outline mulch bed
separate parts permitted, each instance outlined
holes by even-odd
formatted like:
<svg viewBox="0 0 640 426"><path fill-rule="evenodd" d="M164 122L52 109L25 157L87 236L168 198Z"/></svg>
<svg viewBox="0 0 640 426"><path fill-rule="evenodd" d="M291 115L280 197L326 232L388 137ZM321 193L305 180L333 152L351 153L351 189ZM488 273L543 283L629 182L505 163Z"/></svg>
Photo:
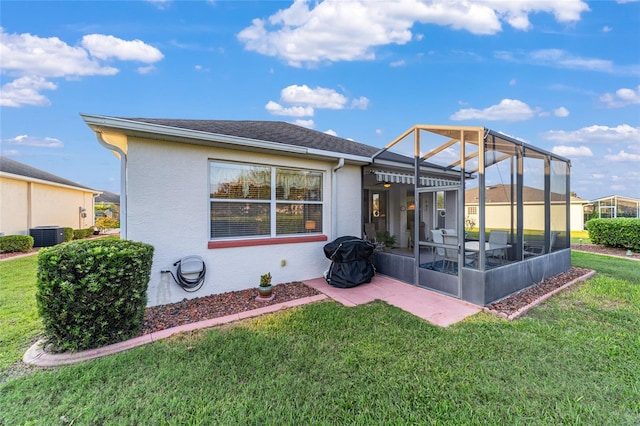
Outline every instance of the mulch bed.
<svg viewBox="0 0 640 426"><path fill-rule="evenodd" d="M293 282L273 285L273 299L267 300L256 300L259 291L255 288L183 300L176 303L151 307L147 308L145 314L142 335L186 324L239 313L275 304L320 294L318 291L300 282Z"/></svg>
<svg viewBox="0 0 640 426"><path fill-rule="evenodd" d="M572 281L585 275L591 271L587 269L572 267L569 271L556 275L545 280L539 284L527 288L517 293L486 306L486 310L499 316L507 318L521 310L523 308L535 302L547 294L571 282Z"/></svg>

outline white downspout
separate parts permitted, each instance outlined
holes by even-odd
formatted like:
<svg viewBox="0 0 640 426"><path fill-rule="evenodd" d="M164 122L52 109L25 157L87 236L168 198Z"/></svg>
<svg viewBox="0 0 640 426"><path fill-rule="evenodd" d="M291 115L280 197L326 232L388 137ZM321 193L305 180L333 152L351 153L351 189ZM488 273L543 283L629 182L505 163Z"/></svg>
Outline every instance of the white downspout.
<svg viewBox="0 0 640 426"><path fill-rule="evenodd" d="M331 215L332 233L332 240L337 239L337 171L343 167L345 162L344 158L340 158L337 166L333 168L332 173L332 211Z"/></svg>
<svg viewBox="0 0 640 426"><path fill-rule="evenodd" d="M102 133L95 131L98 142L106 148L117 152L120 156L120 239L127 239L127 194L126 181L127 159L127 155L117 146L109 144L102 137Z"/></svg>

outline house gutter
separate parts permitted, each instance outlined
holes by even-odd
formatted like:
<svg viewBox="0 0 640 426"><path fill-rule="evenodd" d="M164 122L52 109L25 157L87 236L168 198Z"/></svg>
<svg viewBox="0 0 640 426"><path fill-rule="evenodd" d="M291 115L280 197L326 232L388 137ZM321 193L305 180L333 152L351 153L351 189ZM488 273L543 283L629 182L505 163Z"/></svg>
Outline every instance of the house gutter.
<svg viewBox="0 0 640 426"><path fill-rule="evenodd" d="M345 163L345 159L341 157L339 160L337 165L332 170L332 215L331 213L332 239L337 238L337 172L343 167Z"/></svg>
<svg viewBox="0 0 640 426"><path fill-rule="evenodd" d="M127 159L126 153L119 147L108 143L104 140L100 131L95 131L96 137L98 141L102 146L119 154L120 158L120 212L120 237L123 239L127 239L127 193L126 181Z"/></svg>

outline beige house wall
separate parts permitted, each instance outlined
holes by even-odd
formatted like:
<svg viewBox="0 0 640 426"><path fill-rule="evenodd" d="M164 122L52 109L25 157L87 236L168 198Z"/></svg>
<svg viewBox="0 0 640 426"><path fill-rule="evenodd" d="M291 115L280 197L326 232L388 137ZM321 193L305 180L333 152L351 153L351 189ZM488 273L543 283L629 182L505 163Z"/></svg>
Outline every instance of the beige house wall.
<svg viewBox="0 0 640 426"><path fill-rule="evenodd" d="M487 229L503 229L510 227L511 206L506 204L492 204L486 206L485 225ZM525 204L523 216L524 222L524 229L531 230L544 230L544 205L535 203L537 204ZM571 231L583 231L583 204L573 203L570 206ZM552 205L551 224L552 230L564 230L566 220L564 214L564 208L557 208ZM466 204L465 217L474 221L476 228L479 223L479 218L478 214L468 214L468 206L473 206L477 207L477 204ZM556 214L557 210L560 214Z"/></svg>
<svg viewBox="0 0 640 426"><path fill-rule="evenodd" d="M6 235L28 235L30 228L41 226L52 226L69 227L76 229L91 227L94 223L93 193L89 191L47 184L43 182L35 182L5 177L0 177L0 231ZM81 213L80 208L85 209L85 218Z"/></svg>

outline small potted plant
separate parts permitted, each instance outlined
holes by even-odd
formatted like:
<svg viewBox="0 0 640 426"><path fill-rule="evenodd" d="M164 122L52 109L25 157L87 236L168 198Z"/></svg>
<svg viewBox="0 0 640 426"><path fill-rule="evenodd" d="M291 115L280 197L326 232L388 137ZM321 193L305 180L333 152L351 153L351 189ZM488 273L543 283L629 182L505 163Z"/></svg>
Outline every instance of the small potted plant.
<svg viewBox="0 0 640 426"><path fill-rule="evenodd" d="M388 231L385 231L379 234L377 239L380 243L384 245L384 251L386 252L390 252L393 247L397 244L397 240L395 235L391 235Z"/></svg>
<svg viewBox="0 0 640 426"><path fill-rule="evenodd" d="M272 294L272 285L271 283L272 277L269 271L269 273L260 276L260 281L258 289L259 296L263 298L269 298Z"/></svg>

